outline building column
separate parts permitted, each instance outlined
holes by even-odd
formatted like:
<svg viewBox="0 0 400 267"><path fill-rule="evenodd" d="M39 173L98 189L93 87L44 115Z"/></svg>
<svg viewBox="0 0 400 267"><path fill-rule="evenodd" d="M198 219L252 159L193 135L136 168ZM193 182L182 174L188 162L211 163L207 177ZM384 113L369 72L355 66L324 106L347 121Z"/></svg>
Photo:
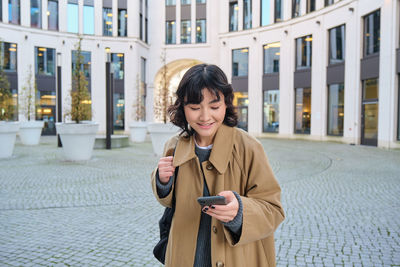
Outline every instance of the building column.
<svg viewBox="0 0 400 267"><path fill-rule="evenodd" d="M21 26L30 27L30 1L21 1L20 4L20 18ZM4 2L6 2L5 0Z"/></svg>
<svg viewBox="0 0 400 267"><path fill-rule="evenodd" d="M263 116L262 114L263 110L262 108L263 102L262 79L262 69L263 60L258 60L263 58L262 47L259 43L258 36L253 36L250 41L251 43L249 47L249 62L257 62L260 64L248 64L249 68L248 79L248 95L249 99L248 112L248 132L254 135L260 135L262 131L262 120ZM255 40L252 38L256 38Z"/></svg>
<svg viewBox="0 0 400 267"><path fill-rule="evenodd" d="M98 36L102 36L103 34L103 5L102 1L94 1L94 25L95 35Z"/></svg>
<svg viewBox="0 0 400 267"><path fill-rule="evenodd" d="M59 0L58 3L58 23L59 31L62 32L67 32L68 15L67 12L68 8L67 7L67 0Z"/></svg>
<svg viewBox="0 0 400 267"><path fill-rule="evenodd" d="M128 37L135 37L139 38L139 29L138 22L137 18L139 17L139 10L140 4L139 6L139 1L127 1L127 8L128 20L127 22L128 26L127 31L128 29Z"/></svg>
<svg viewBox="0 0 400 267"><path fill-rule="evenodd" d="M287 20L291 19L292 13L292 5L291 1L282 1L283 20L283 21L287 21Z"/></svg>
<svg viewBox="0 0 400 267"><path fill-rule="evenodd" d="M112 15L113 13L112 22L112 32L113 30L112 36L116 37L117 35L118 37L118 1L112 1Z"/></svg>
<svg viewBox="0 0 400 267"><path fill-rule="evenodd" d="M182 1L178 0L176 2L176 36L176 44L180 44L181 42L181 2Z"/></svg>
<svg viewBox="0 0 400 267"><path fill-rule="evenodd" d="M315 5L315 9L316 11L321 9L324 8L324 0L314 0L316 1Z"/></svg>
<svg viewBox="0 0 400 267"><path fill-rule="evenodd" d="M83 7L84 3L83 0L79 0L78 3L78 32L79 34L83 34L83 20L84 22L83 15Z"/></svg>
<svg viewBox="0 0 400 267"><path fill-rule="evenodd" d="M48 8L48 1L46 0L42 0L42 28L43 30L47 30L48 28L48 14L47 16ZM4 0L3 2L5 2Z"/></svg>
<svg viewBox="0 0 400 267"><path fill-rule="evenodd" d="M196 25L196 1L192 0L194 1L191 1L191 43L194 44L196 43L196 34L197 30Z"/></svg>
<svg viewBox="0 0 400 267"><path fill-rule="evenodd" d="M244 30L243 29L243 17L244 11L243 13L244 9L243 0L238 0L238 9L239 7L238 14L238 31Z"/></svg>
<svg viewBox="0 0 400 267"><path fill-rule="evenodd" d="M261 13L262 13L261 8L261 2L258 0L253 0L252 3L252 28L255 28L260 27Z"/></svg>

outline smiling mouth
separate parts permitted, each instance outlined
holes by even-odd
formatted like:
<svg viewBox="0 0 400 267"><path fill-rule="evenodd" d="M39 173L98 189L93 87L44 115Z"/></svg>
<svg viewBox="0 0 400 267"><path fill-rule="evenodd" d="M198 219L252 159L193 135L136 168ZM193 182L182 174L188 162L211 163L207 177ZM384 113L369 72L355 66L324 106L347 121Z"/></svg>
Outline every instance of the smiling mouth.
<svg viewBox="0 0 400 267"><path fill-rule="evenodd" d="M200 124L198 122L199 127L205 129L207 129L211 127L214 123Z"/></svg>

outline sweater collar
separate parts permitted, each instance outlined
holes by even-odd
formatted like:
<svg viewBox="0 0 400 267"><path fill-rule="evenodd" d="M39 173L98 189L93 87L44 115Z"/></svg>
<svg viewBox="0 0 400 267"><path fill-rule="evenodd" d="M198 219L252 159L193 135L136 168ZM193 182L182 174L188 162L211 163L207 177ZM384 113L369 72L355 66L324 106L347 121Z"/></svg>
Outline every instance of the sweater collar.
<svg viewBox="0 0 400 267"><path fill-rule="evenodd" d="M221 174L225 172L229 161L231 157L233 146L233 140L235 131L233 127L226 126L225 124L222 124L218 130L214 139L213 147L210 156L209 161L217 170ZM190 136L189 138L180 138L177 144L175 154L173 161L173 166L179 166L188 161L196 157L195 150L195 145L194 136Z"/></svg>

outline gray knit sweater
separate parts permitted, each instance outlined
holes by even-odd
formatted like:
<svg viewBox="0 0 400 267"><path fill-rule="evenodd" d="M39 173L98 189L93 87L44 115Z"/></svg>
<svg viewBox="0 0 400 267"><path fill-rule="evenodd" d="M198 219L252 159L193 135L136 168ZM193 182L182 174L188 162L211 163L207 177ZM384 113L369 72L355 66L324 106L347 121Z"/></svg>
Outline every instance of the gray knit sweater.
<svg viewBox="0 0 400 267"><path fill-rule="evenodd" d="M196 250L194 265L194 267L212 267L211 258L211 217L205 213L201 213L200 225L199 226ZM233 192L238 200L239 204L239 209L238 213L235 218L231 221L227 223L223 223L227 229L231 232L233 239L237 241L240 239L242 225L243 215L243 207L241 199L238 193ZM170 193L172 186L174 177L171 178L167 184L162 184L159 179L157 171L157 177L156 181L157 185L157 192L160 198L165 197ZM201 167L201 163L209 159L211 149L205 149L195 146L195 152L199 160ZM210 196L206 181L204 178L204 174L203 172L204 185L203 192L203 196Z"/></svg>

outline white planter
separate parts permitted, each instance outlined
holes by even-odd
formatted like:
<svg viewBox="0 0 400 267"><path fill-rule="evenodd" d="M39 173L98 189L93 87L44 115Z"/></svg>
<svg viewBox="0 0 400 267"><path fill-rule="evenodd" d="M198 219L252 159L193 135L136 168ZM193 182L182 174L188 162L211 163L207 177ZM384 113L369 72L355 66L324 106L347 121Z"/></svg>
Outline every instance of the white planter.
<svg viewBox="0 0 400 267"><path fill-rule="evenodd" d="M96 135L99 125L100 124L92 122L90 123L56 123L56 128L57 132L60 136L61 142L65 157L68 160L75 161L88 160L91 158L95 140Z"/></svg>
<svg viewBox="0 0 400 267"><path fill-rule="evenodd" d="M10 122L0 121L0 158L6 158L11 157L13 152L16 138L16 135L19 129L19 122Z"/></svg>
<svg viewBox="0 0 400 267"><path fill-rule="evenodd" d="M151 139L154 153L158 156L161 156L163 152L165 143L174 135L178 133L180 129L180 128L176 126L171 123L149 123L148 126L148 130L150 134Z"/></svg>
<svg viewBox="0 0 400 267"><path fill-rule="evenodd" d="M22 121L24 122L20 122L19 136L23 145L38 145L40 140L42 129L44 125L44 121Z"/></svg>
<svg viewBox="0 0 400 267"><path fill-rule="evenodd" d="M133 142L144 142L146 137L147 131L147 124L146 122L138 121L133 121L129 127L130 131L130 140Z"/></svg>

